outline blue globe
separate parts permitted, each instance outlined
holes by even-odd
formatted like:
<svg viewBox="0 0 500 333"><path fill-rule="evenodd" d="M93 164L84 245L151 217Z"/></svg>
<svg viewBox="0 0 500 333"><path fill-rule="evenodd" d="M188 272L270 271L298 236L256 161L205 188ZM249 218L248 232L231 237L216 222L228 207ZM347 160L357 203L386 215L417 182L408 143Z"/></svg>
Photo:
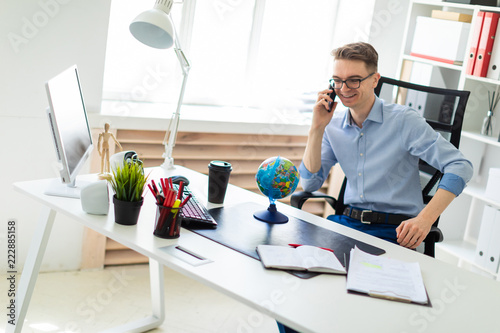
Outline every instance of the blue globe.
<svg viewBox="0 0 500 333"><path fill-rule="evenodd" d="M299 181L299 174L294 164L289 160L279 156L275 156L265 160L259 167L255 177L257 185L262 193L266 196L270 198L271 202L277 199L283 198L293 193L297 188Z"/></svg>

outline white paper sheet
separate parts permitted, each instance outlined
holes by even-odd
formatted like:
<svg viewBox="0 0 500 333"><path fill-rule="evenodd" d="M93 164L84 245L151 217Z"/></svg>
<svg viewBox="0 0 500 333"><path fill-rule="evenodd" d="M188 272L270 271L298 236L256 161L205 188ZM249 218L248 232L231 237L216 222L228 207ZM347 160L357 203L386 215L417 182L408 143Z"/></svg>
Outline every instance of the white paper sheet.
<svg viewBox="0 0 500 333"><path fill-rule="evenodd" d="M362 251L356 247L351 250L350 256L349 269L347 277L347 289L353 291L369 294L370 296L386 298L393 300L413 302L423 304L428 304L428 299L422 277L419 264L416 262L411 263L385 257L372 255Z"/></svg>

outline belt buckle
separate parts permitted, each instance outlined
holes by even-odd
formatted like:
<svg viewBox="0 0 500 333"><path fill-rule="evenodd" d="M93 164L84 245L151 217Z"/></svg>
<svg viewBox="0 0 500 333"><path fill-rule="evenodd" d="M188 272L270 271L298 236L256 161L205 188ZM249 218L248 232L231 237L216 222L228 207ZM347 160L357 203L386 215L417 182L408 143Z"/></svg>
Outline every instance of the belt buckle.
<svg viewBox="0 0 500 333"><path fill-rule="evenodd" d="M372 210L362 210L361 213L360 221L365 224L371 224L371 221L365 221L364 218L364 214L367 213L372 213Z"/></svg>

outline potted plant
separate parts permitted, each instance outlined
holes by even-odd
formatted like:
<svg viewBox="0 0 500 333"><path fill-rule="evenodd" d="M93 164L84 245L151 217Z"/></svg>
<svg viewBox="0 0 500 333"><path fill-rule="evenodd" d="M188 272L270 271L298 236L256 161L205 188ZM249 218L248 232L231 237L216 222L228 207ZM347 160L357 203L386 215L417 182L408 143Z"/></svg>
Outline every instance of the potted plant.
<svg viewBox="0 0 500 333"><path fill-rule="evenodd" d="M148 177L144 173L142 161L138 160L129 160L120 165L118 165L107 178L114 192L113 200L115 216L115 222L119 224L128 225L136 225L143 202L143 194Z"/></svg>

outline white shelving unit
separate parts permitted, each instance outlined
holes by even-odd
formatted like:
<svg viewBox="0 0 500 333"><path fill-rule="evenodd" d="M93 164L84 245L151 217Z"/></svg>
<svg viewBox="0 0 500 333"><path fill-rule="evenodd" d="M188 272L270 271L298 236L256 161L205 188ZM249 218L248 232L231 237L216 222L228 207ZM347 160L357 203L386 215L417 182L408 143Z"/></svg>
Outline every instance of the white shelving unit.
<svg viewBox="0 0 500 333"><path fill-rule="evenodd" d="M440 69L445 82L445 88L467 90L471 92L464 119L460 148L463 152L473 163L475 170L474 176L464 191L441 216L440 225L445 237L445 241L436 245L436 256L441 259L455 263L460 266L500 280L500 272L490 272L475 263L475 251L484 205L490 205L500 209L500 198L490 198L485 195L488 172L491 167L500 167L500 144L498 140L500 124L500 107L496 109L497 119L496 127L492 137L479 134L484 116L488 110L488 91L493 91L500 88L500 81L466 74L466 64L475 27L475 21L479 11L493 11L500 12L500 7L491 7L425 0L413 0L410 4L405 29L403 44L399 61L399 72L402 73L404 61L409 61L429 64ZM472 21L467 45L465 51L466 56L463 65L454 65L412 56L410 54L417 16L424 16L431 17L433 10L458 12L472 15Z"/></svg>

